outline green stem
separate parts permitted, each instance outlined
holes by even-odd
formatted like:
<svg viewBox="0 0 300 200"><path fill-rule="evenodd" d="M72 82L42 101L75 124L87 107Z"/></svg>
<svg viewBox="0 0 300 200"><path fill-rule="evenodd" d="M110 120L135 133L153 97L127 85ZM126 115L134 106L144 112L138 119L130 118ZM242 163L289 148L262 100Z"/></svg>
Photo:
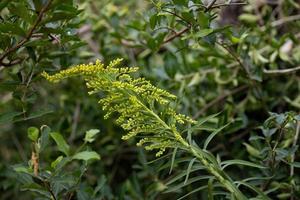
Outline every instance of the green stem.
<svg viewBox="0 0 300 200"><path fill-rule="evenodd" d="M219 167L212 163L204 156L204 152L203 151L199 149L195 150L195 148L182 138L181 134L175 129L177 128L172 128L168 125L154 112L141 102L141 101L137 100L142 107L162 124L162 126L171 131L178 142L182 144L186 149L188 151L194 156L207 168L208 172L212 174L228 191L232 193L235 198L239 200L247 200L247 197L244 195L242 193L236 186L225 172L222 171Z"/></svg>
<svg viewBox="0 0 300 200"><path fill-rule="evenodd" d="M247 200L247 198L236 186L225 172L223 171L217 166L210 162L205 158L204 153L202 153L200 149L195 150L195 146L194 148L191 144L189 149L191 154L195 156L206 168L208 172L212 174L225 188L234 195L236 199L241 200Z"/></svg>

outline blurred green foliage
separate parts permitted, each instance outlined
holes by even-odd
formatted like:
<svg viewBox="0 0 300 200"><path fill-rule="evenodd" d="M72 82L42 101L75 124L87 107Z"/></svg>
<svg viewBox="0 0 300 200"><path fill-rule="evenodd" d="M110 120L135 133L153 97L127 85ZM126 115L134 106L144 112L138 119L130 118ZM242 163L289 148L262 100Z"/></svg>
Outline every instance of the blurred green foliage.
<svg viewBox="0 0 300 200"><path fill-rule="evenodd" d="M202 147L207 137L213 137L206 149L215 156L221 167L235 182L247 197L266 199L300 199L299 155L298 144L300 128L299 118L300 98L299 70L300 66L300 11L300 2L295 0L238 1L180 0L103 0L99 1L85 0L1 0L0 5L0 175L0 199L176 199L183 197L187 199L233 199L213 178L194 157L181 150L170 150L160 158L134 145L135 140L122 141L123 130L115 124L113 119L106 120L95 98L89 97L81 79L74 78L57 85L51 85L39 76L43 70L52 73L79 63L88 63L100 59L106 64L113 59L123 57L125 65L141 67L137 76L141 76L178 97L177 110L203 124L183 133L191 136L196 144ZM34 173L33 151L39 158L39 173Z"/></svg>

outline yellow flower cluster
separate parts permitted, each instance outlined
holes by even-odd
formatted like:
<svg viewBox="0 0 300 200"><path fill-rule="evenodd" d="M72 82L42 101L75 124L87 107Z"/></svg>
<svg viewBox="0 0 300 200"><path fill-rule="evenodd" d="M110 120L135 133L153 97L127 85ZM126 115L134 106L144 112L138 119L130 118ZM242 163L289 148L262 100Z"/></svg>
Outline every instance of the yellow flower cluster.
<svg viewBox="0 0 300 200"><path fill-rule="evenodd" d="M56 75L49 75L48 73L44 72L42 74L48 81L53 82L58 82L63 79L68 77L73 76L80 75L87 76L91 75L96 74L103 71L104 69L104 65L99 61L97 61L95 65L91 64L83 64L75 66L65 70L59 71L61 72L54 74Z"/></svg>
<svg viewBox="0 0 300 200"><path fill-rule="evenodd" d="M159 156L164 152L166 148L175 146L182 145L183 138L176 129L176 125L188 122L193 123L191 119L181 114L177 114L171 106L172 101L176 96L154 86L148 81L143 78L133 79L129 74L137 71L138 68L116 67L121 63L122 59L116 59L105 67L99 60L94 64L86 64L78 65L68 69L59 72L53 75L49 75L45 71L42 75L51 82L57 82L63 79L74 76L83 76L90 91L89 94L100 92L105 92L105 97L98 101L106 112L105 118L109 117L114 113L119 113L116 122L125 130L129 132L121 138L127 140L138 135L143 136L137 145L145 145L146 150L158 150L156 155Z"/></svg>

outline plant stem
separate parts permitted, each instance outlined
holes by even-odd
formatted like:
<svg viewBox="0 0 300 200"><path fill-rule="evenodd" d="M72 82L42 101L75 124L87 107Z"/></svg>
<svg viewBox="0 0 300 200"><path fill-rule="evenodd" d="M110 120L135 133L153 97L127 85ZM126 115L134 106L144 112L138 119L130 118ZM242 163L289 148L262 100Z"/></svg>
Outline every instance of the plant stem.
<svg viewBox="0 0 300 200"><path fill-rule="evenodd" d="M292 73L297 71L300 70L300 66L297 67L285 69L271 70L264 69L263 71L265 74L272 75L278 75Z"/></svg>
<svg viewBox="0 0 300 200"><path fill-rule="evenodd" d="M236 186L225 172L224 172L216 165L212 163L206 158L205 159L205 154L201 149L197 148L197 149L190 144L185 140L183 139L181 135L176 129L169 126L154 112L139 100L137 100L142 107L153 116L161 123L163 127L171 131L172 131L173 134L176 140L185 147L187 147L185 149L194 156L205 166L209 173L211 173L221 184L239 200L248 200Z"/></svg>
<svg viewBox="0 0 300 200"><path fill-rule="evenodd" d="M225 172L223 171L217 166L212 163L211 163L205 158L204 153L203 151L199 149L195 150L195 146L194 148L191 144L189 149L191 154L193 155L206 167L208 172L209 172L234 196L239 200L247 200L247 198L236 186Z"/></svg>

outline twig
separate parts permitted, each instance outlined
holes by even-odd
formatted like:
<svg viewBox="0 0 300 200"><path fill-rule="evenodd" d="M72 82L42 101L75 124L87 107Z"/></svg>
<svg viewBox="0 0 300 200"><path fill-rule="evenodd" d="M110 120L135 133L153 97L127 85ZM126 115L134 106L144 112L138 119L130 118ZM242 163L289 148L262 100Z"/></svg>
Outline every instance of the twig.
<svg viewBox="0 0 300 200"><path fill-rule="evenodd" d="M295 15L287 17L282 18L271 23L271 26L274 27L279 26L285 23L293 21L300 20L300 14L296 15Z"/></svg>
<svg viewBox="0 0 300 200"><path fill-rule="evenodd" d="M17 58L17 59L7 62L9 63L1 62L0 63L0 67L2 65L4 67L9 67L20 63L24 60L23 59Z"/></svg>
<svg viewBox="0 0 300 200"><path fill-rule="evenodd" d="M226 3L213 5L211 8L214 9L212 8L217 8L225 6L241 5L247 5L247 3L245 2L234 2L230 3Z"/></svg>
<svg viewBox="0 0 300 200"><path fill-rule="evenodd" d="M190 24L189 26L176 33L172 35L166 39L164 40L163 44L165 44L173 40L178 37L179 37L183 34L190 30L192 26ZM206 7L204 12L207 12L212 9L216 1L217 0L214 0ZM175 12L176 16L179 16L176 14ZM181 18L180 15L179 17Z"/></svg>
<svg viewBox="0 0 300 200"><path fill-rule="evenodd" d="M230 96L240 92L248 88L248 85L243 85L241 86L236 88L231 91L221 95L216 98L207 104L193 116L193 119L195 119L199 117L200 116L205 113L206 109L207 110L216 104L217 104L225 99Z"/></svg>
<svg viewBox="0 0 300 200"><path fill-rule="evenodd" d="M156 32L163 29L170 31L174 34L178 33L173 29L171 27L163 26L161 27L159 27L153 30L153 32Z"/></svg>
<svg viewBox="0 0 300 200"><path fill-rule="evenodd" d="M41 21L43 17L44 14L47 10L51 4L52 0L49 0L46 5L42 8L36 20L33 25L30 29L26 36L14 46L6 50L0 57L0 66L5 66L5 64L3 62L4 59L11 53L17 50L21 47L30 39L34 32L37 27ZM10 63L10 67L12 64L14 63Z"/></svg>
<svg viewBox="0 0 300 200"><path fill-rule="evenodd" d="M178 37L179 37L186 32L189 31L190 27L189 25L188 27L187 27L176 33L172 35L163 41L163 44L167 43L173 40Z"/></svg>
<svg viewBox="0 0 300 200"><path fill-rule="evenodd" d="M51 188L51 187L48 182L47 182L44 180L42 180L43 183L45 187L52 197L53 200L57 200L57 199L52 189Z"/></svg>
<svg viewBox="0 0 300 200"><path fill-rule="evenodd" d="M292 73L296 71L300 70L300 66L298 66L298 67L286 69L273 70L269 70L265 69L262 71L266 74L273 75L278 75L283 74Z"/></svg>
<svg viewBox="0 0 300 200"><path fill-rule="evenodd" d="M180 19L190 25L191 25L191 23L187 21L182 17L176 13L168 10L161 10L175 16L176 17Z"/></svg>
<svg viewBox="0 0 300 200"><path fill-rule="evenodd" d="M206 8L205 12L206 10L206 12L210 10L211 8L212 10L212 8L216 2L218 0L213 0Z"/></svg>
<svg viewBox="0 0 300 200"><path fill-rule="evenodd" d="M224 44L220 42L216 41L216 45L217 44L225 49L234 60L239 63L240 66L245 73L248 77L250 76L248 71L246 67L241 60L238 55L237 55L228 47Z"/></svg>
<svg viewBox="0 0 300 200"><path fill-rule="evenodd" d="M34 174L36 176L38 176L39 168L39 157L38 153L35 152L35 150L32 150L31 158L32 166L33 164Z"/></svg>

